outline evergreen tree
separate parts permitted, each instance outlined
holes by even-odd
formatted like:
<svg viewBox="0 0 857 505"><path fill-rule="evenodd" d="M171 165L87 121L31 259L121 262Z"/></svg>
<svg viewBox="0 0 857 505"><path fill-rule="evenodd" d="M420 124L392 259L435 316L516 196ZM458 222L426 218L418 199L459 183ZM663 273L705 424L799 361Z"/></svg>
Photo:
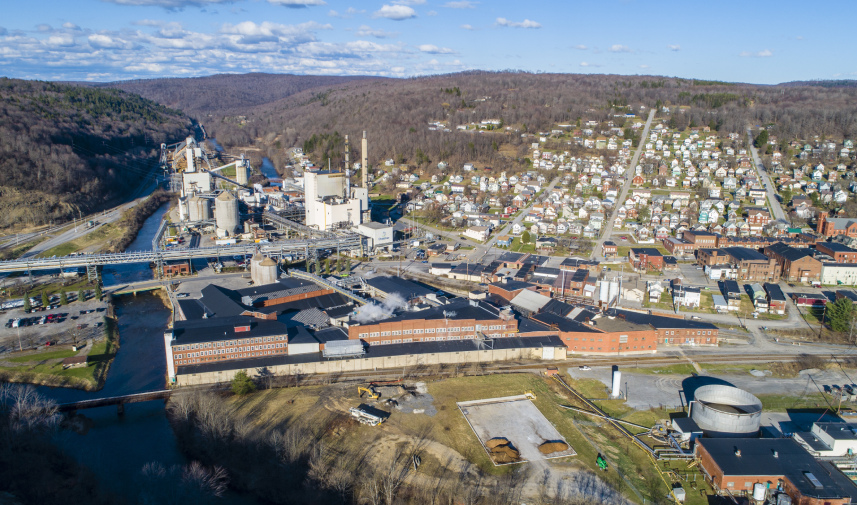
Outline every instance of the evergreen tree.
<svg viewBox="0 0 857 505"><path fill-rule="evenodd" d="M768 139L768 131L762 129L755 139L754 143L757 148L763 148L767 145Z"/></svg>
<svg viewBox="0 0 857 505"><path fill-rule="evenodd" d="M82 288L78 290L77 297L77 301L80 302L84 302L86 299L86 297L84 289L83 290Z"/></svg>
<svg viewBox="0 0 857 505"><path fill-rule="evenodd" d="M25 294L23 302L23 309L25 313L29 313L31 309L31 304L29 294Z"/></svg>
<svg viewBox="0 0 857 505"><path fill-rule="evenodd" d="M325 270L326 274L330 275L332 270L331 263L331 259L329 258L328 257L325 261Z"/></svg>
<svg viewBox="0 0 857 505"><path fill-rule="evenodd" d="M99 282L96 282L95 291L95 298L99 301L101 301L103 294L102 296L102 291L101 286Z"/></svg>
<svg viewBox="0 0 857 505"><path fill-rule="evenodd" d="M524 231L521 237L521 242L524 244L528 244L531 240L531 236L529 232L530 231Z"/></svg>
<svg viewBox="0 0 857 505"><path fill-rule="evenodd" d="M233 393L237 395L245 395L254 392L256 389L256 385L248 375L245 370L240 370L235 375L231 382L231 388Z"/></svg>
<svg viewBox="0 0 857 505"><path fill-rule="evenodd" d="M849 298L842 298L831 304L828 304L826 312L828 322L832 330L839 332L848 332L851 328L855 315L854 304Z"/></svg>
<svg viewBox="0 0 857 505"><path fill-rule="evenodd" d="M60 292L60 305L64 306L68 304L68 299L67 294L64 290Z"/></svg>
<svg viewBox="0 0 857 505"><path fill-rule="evenodd" d="M345 266L343 271L342 274L343 277L350 275L351 265L351 259L347 258L345 262Z"/></svg>
<svg viewBox="0 0 857 505"><path fill-rule="evenodd" d="M46 307L49 306L49 297L45 291L42 291L41 296L41 301L42 307Z"/></svg>

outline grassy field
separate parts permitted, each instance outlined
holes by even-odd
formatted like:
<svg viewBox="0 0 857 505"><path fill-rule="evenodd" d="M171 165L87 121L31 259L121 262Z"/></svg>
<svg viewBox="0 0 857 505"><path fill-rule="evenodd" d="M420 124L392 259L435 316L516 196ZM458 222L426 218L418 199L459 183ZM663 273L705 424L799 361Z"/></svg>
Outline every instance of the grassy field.
<svg viewBox="0 0 857 505"><path fill-rule="evenodd" d="M6 260L10 260L19 258L30 249L45 240L46 240L46 237L39 237L39 238L10 247L1 251L0 252L0 259Z"/></svg>
<svg viewBox="0 0 857 505"><path fill-rule="evenodd" d="M94 246L104 247L109 242L122 236L124 229L112 223L108 223L103 225L97 229L79 238L59 245L43 252L36 257L49 258L53 256L66 256L71 253L78 252Z"/></svg>
<svg viewBox="0 0 857 505"><path fill-rule="evenodd" d="M535 244L531 243L523 244L520 237L515 237L509 249L509 250L514 252L531 253L535 253Z"/></svg>
<svg viewBox="0 0 857 505"><path fill-rule="evenodd" d="M491 475L501 476L515 470L515 465L494 466L474 433L457 407L456 402L521 394L530 390L537 396L533 402L576 451L576 456L553 460L550 465L560 471L584 468L592 471L635 501L665 495L667 490L653 463L643 451L613 429L590 416L565 409L560 405L577 405L557 383L532 374L510 374L451 378L427 382L427 388L437 412L433 417L394 411L387 422L379 427L346 424L347 430L337 430L335 443L343 448L370 443L380 448L401 442L404 437L424 437L445 446ZM317 422L332 415L342 416L348 408L366 400L358 398L355 386L331 385L267 390L232 399L233 409L259 425L274 428L296 422ZM572 380L571 385L588 397L596 398L598 405L611 415L648 426L668 416L668 412L659 410L635 411L625 405L624 400L608 400L606 387L595 379ZM423 461L442 462L446 458L435 449L426 451ZM604 455L610 466L609 472L599 472L595 460L599 453ZM688 503L701 505L706 502L689 492Z"/></svg>
<svg viewBox="0 0 857 505"><path fill-rule="evenodd" d="M64 369L62 363L63 359L81 354L69 348L38 352L7 358L4 365L0 365L0 378L5 381L64 387L70 387L91 390L99 389L102 384L108 369L118 349L118 343L115 337L112 320L105 318L105 337L94 343L88 355L88 364L84 367Z"/></svg>

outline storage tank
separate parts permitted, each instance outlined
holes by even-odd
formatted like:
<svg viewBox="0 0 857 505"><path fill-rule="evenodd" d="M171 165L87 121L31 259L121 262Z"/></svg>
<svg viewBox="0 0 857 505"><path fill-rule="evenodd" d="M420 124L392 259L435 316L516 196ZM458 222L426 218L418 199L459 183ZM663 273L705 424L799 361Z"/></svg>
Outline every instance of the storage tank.
<svg viewBox="0 0 857 505"><path fill-rule="evenodd" d="M248 168L245 164L241 163L236 163L236 182L243 185L247 185L249 178L249 172Z"/></svg>
<svg viewBox="0 0 857 505"><path fill-rule="evenodd" d="M216 226L230 234L234 234L239 227L239 215L238 202L234 195L228 191L224 191L215 199L215 214Z"/></svg>
<svg viewBox="0 0 857 505"><path fill-rule="evenodd" d="M211 219L211 212L210 203L208 199L194 195L188 200L189 214L189 221L203 221Z"/></svg>
<svg viewBox="0 0 857 505"><path fill-rule="evenodd" d="M270 284L276 282L278 275L276 262L269 257L265 257L260 254L256 254L250 261L251 273L251 279L256 286Z"/></svg>
<svg viewBox="0 0 857 505"><path fill-rule="evenodd" d="M750 393L735 387L723 385L709 385L698 388L694 393L694 399L691 404L690 416L703 431L706 436L713 437L748 437L757 436L760 428L762 405L761 401Z"/></svg>
<svg viewBox="0 0 857 505"><path fill-rule="evenodd" d="M612 373L612 385L611 398L618 398L621 394L621 373L618 369L618 366L614 366Z"/></svg>
<svg viewBox="0 0 857 505"><path fill-rule="evenodd" d="M753 490L753 499L757 502L761 502L765 501L766 497L766 486L761 483L755 483Z"/></svg>

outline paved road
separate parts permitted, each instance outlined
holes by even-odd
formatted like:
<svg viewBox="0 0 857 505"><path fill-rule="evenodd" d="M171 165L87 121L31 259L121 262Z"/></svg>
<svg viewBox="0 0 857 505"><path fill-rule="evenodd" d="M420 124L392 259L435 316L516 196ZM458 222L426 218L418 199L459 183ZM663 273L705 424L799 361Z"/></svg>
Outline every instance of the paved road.
<svg viewBox="0 0 857 505"><path fill-rule="evenodd" d="M655 114L655 109L650 109L649 115L642 133L638 147L628 166L625 176L625 183L618 197L615 202L614 208L606 223L606 226L601 236L596 242L591 255L591 259L603 259L601 252L603 242L609 238L613 230L615 219L617 215L618 209L626 199L634 174L634 170L637 165L643 149L648 137L649 130Z"/></svg>
<svg viewBox="0 0 857 505"><path fill-rule="evenodd" d="M505 225L502 230L493 233L491 238L484 244L477 246L473 254L473 257L482 257L491 249L499 236L511 234L512 226L517 223L521 223L530 211L540 201L534 198L527 208L519 212L516 218ZM552 191L560 180L560 177L555 177L540 195L547 195Z"/></svg>
<svg viewBox="0 0 857 505"><path fill-rule="evenodd" d="M774 219L788 222L781 205L777 198L777 195L774 186L754 144L751 130L747 127L747 136L756 171L760 181L766 190L768 202Z"/></svg>

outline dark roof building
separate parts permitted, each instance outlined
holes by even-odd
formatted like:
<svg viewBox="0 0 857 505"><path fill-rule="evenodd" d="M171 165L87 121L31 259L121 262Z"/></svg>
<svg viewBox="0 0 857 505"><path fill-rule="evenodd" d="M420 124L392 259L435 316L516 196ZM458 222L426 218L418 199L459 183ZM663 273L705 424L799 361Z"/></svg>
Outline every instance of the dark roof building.
<svg viewBox="0 0 857 505"><path fill-rule="evenodd" d="M695 452L701 467L716 490L733 494L752 493L754 485L758 483L775 488L778 480L783 479L784 489L795 504L820 505L844 505L851 502L852 497L857 497L857 487L837 469L828 463L819 462L795 440L790 438L699 438L696 443Z"/></svg>

